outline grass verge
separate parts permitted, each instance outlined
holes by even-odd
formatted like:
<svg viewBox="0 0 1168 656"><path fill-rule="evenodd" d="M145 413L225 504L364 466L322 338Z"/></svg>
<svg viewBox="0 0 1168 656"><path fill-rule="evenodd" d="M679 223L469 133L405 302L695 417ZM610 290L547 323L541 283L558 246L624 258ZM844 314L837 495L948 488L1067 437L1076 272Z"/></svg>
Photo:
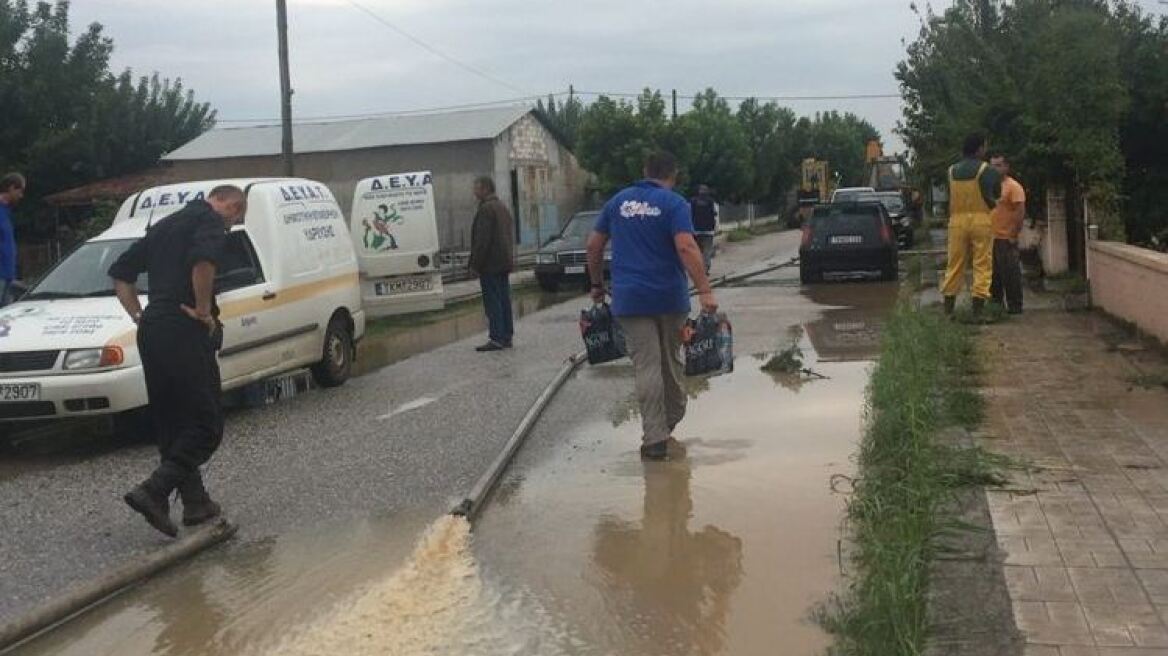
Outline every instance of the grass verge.
<svg viewBox="0 0 1168 656"><path fill-rule="evenodd" d="M726 233L726 241L733 243L747 241L757 236L774 233L784 229L784 224L780 222L769 222L764 224L761 224L746 228L738 228Z"/></svg>
<svg viewBox="0 0 1168 656"><path fill-rule="evenodd" d="M833 655L914 655L923 653L928 628L926 617L929 566L946 536L968 528L955 518L952 501L956 492L967 485L1000 484L1005 461L980 449L959 448L939 442L938 433L948 426L976 426L982 418L983 402L975 387L979 373L972 328L947 321L937 312L901 303L886 326L881 355L869 382L867 426L858 457L858 473L848 505L849 545L848 588L818 607L815 618L836 637Z"/></svg>

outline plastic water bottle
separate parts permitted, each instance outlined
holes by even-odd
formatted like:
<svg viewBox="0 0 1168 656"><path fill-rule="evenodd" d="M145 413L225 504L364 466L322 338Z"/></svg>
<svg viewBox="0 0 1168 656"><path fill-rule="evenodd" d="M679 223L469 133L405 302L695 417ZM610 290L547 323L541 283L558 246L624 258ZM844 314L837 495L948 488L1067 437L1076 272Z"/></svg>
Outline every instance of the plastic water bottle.
<svg viewBox="0 0 1168 656"><path fill-rule="evenodd" d="M732 327L728 319L724 313L719 312L717 315L718 324L717 338L716 343L721 362L721 372L726 373L733 371L733 348Z"/></svg>

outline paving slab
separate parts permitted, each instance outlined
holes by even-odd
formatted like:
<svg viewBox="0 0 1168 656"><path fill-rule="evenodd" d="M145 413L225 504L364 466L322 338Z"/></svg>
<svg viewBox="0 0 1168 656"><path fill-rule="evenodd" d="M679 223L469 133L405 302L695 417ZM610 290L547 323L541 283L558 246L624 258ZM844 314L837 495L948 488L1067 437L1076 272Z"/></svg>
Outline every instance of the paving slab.
<svg viewBox="0 0 1168 656"><path fill-rule="evenodd" d="M1115 346L1131 339L1119 325L1096 313L1071 313L1045 309L981 329L978 340L986 361L985 392L987 421L976 437L984 448L1016 458L1030 469L1013 473L1009 489L986 491L997 543L1003 552L1007 585L1016 623L1026 638L1025 656L1153 656L1168 653L1168 442L1168 389L1141 387L1133 382L1141 374L1168 371L1168 362L1151 348L1126 349ZM1053 306L1039 298L1038 307Z"/></svg>

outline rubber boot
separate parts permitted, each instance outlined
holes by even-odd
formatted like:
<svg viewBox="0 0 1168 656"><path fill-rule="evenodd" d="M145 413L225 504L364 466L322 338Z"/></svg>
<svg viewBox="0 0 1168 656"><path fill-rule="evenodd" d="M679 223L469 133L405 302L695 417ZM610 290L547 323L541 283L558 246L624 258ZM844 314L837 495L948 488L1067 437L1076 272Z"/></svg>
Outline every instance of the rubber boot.
<svg viewBox="0 0 1168 656"><path fill-rule="evenodd" d="M956 296L945 296L943 300L944 300L944 314L947 316L953 316L955 310L956 300Z"/></svg>
<svg viewBox="0 0 1168 656"><path fill-rule="evenodd" d="M177 527L170 518L169 511L168 492L162 492L153 485L154 476L134 488L124 496L124 500L130 508L141 514L152 527L170 537L176 537L178 533Z"/></svg>
<svg viewBox="0 0 1168 656"><path fill-rule="evenodd" d="M204 486L201 474L197 471L179 485L178 490L183 506L183 515L182 522L184 526L196 526L217 517L222 513L219 505L211 499Z"/></svg>
<svg viewBox="0 0 1168 656"><path fill-rule="evenodd" d="M972 298L972 311L974 322L980 322L984 321L983 313L986 302L985 298Z"/></svg>

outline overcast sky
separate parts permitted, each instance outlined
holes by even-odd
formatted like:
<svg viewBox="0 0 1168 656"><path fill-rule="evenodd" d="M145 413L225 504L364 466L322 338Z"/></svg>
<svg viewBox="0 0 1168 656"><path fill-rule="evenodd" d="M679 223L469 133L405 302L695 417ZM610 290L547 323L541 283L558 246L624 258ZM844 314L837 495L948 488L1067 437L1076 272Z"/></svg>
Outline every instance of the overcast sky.
<svg viewBox="0 0 1168 656"><path fill-rule="evenodd" d="M294 116L299 118L432 108L568 90L634 92L646 86L690 94L710 86L727 96L790 96L897 93L893 70L919 25L906 0L705 0L353 0L416 37L495 79L484 79L419 47L344 0L288 0ZM113 68L178 77L216 108L222 120L279 118L274 0L72 0L73 30L97 20L114 40ZM887 151L901 144L891 133L900 115L899 99L783 102L802 115L825 109L850 110L870 120L883 134ZM1139 0L1148 11L1162 9L1154 0Z"/></svg>

